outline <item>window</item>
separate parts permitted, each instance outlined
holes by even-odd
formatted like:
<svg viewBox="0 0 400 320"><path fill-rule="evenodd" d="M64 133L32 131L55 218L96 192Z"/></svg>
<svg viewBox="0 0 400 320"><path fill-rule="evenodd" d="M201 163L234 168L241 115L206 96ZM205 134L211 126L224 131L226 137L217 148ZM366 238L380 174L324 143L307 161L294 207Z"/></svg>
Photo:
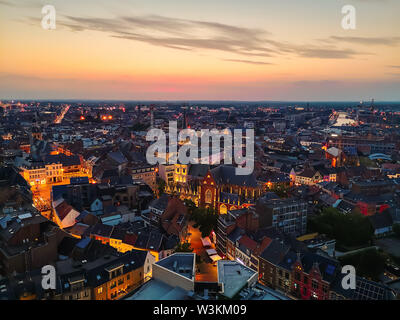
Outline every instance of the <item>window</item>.
<svg viewBox="0 0 400 320"><path fill-rule="evenodd" d="M210 204L212 201L212 192L211 190L207 190L205 194L205 202Z"/></svg>
<svg viewBox="0 0 400 320"><path fill-rule="evenodd" d="M101 287L99 288L98 289L98 294L101 294L103 292L103 288Z"/></svg>
<svg viewBox="0 0 400 320"><path fill-rule="evenodd" d="M295 275L295 279L298 281L300 281L301 275L300 277L300 273L296 272Z"/></svg>
<svg viewBox="0 0 400 320"><path fill-rule="evenodd" d="M228 212L227 207L225 204L224 204L223 203L220 207L220 214L227 214L227 210Z"/></svg>
<svg viewBox="0 0 400 320"><path fill-rule="evenodd" d="M318 282L316 280L312 280L312 287L313 289L317 289L318 287Z"/></svg>

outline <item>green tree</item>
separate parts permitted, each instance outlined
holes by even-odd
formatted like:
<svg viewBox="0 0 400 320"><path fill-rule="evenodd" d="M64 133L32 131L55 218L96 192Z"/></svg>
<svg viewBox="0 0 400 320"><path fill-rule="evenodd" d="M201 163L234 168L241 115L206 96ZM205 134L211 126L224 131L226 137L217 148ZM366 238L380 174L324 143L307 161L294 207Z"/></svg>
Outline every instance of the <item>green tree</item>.
<svg viewBox="0 0 400 320"><path fill-rule="evenodd" d="M180 252L189 253L193 252L193 248L191 248L191 244L190 243L186 241L187 242L179 243L175 248L175 252Z"/></svg>
<svg viewBox="0 0 400 320"><path fill-rule="evenodd" d="M191 220L195 222L195 223L194 227L198 227L203 237L209 236L212 230L216 229L218 218L218 214L215 213L215 211L209 208L208 209L204 208L197 208L195 209L194 209L191 215Z"/></svg>
<svg viewBox="0 0 400 320"><path fill-rule="evenodd" d="M374 280L375 281L379 281L379 277L384 271L386 258L383 254L374 248L372 248L359 252L339 257L340 262L344 265L352 265L355 267L357 275Z"/></svg>
<svg viewBox="0 0 400 320"><path fill-rule="evenodd" d="M185 206L187 207L188 213L191 217L193 213L197 208L195 204L192 200L188 199L185 199L184 202Z"/></svg>
<svg viewBox="0 0 400 320"><path fill-rule="evenodd" d="M160 178L157 178L157 185L159 196L163 195L165 192L165 188L166 184L164 180Z"/></svg>
<svg viewBox="0 0 400 320"><path fill-rule="evenodd" d="M327 235L328 237L335 238L339 247L347 247L369 245L373 237L373 229L368 219L360 213L354 212L345 215L335 208L329 207L331 208L324 208L320 215L314 217L309 220L309 227L312 232L316 232Z"/></svg>
<svg viewBox="0 0 400 320"><path fill-rule="evenodd" d="M270 190L273 192L281 198L287 198L288 196L289 187L284 185L277 185Z"/></svg>

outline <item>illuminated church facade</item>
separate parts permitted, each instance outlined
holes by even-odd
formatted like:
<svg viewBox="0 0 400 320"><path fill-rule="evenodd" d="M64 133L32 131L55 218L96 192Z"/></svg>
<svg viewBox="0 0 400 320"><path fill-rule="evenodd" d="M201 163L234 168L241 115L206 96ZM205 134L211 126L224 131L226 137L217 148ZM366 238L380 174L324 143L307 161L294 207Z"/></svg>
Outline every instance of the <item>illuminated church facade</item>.
<svg viewBox="0 0 400 320"><path fill-rule="evenodd" d="M235 167L226 165L221 165L209 171L202 180L199 187L199 206L213 209L220 214L226 214L228 211L252 206L261 195L263 190L262 185L258 184L254 174L246 175L236 175L235 171Z"/></svg>

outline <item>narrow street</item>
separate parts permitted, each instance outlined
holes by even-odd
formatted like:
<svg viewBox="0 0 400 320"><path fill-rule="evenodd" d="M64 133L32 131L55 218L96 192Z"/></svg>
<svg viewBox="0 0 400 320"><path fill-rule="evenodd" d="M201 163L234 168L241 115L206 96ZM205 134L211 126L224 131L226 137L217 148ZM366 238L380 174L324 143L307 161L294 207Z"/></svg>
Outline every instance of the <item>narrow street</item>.
<svg viewBox="0 0 400 320"><path fill-rule="evenodd" d="M213 264L211 260L208 256L205 248L203 247L201 239L201 233L198 228L193 228L193 222L191 222L188 229L189 234L188 240L192 247L193 251L196 255L201 257L201 263L197 263L196 277L196 281L203 282L217 282L217 267ZM215 245L213 243L211 249L215 249Z"/></svg>
<svg viewBox="0 0 400 320"><path fill-rule="evenodd" d="M55 119L54 123L56 124L60 124L65 116L69 110L70 106L68 105L69 106L65 106L63 110L59 116Z"/></svg>

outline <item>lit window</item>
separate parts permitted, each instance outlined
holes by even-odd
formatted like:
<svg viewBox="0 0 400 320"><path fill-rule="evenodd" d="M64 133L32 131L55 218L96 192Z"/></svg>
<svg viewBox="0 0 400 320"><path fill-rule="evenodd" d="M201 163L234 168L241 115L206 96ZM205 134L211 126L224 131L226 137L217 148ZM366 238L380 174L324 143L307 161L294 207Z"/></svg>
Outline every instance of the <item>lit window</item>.
<svg viewBox="0 0 400 320"><path fill-rule="evenodd" d="M210 204L212 201L212 194L211 190L207 190L205 194L205 202Z"/></svg>

